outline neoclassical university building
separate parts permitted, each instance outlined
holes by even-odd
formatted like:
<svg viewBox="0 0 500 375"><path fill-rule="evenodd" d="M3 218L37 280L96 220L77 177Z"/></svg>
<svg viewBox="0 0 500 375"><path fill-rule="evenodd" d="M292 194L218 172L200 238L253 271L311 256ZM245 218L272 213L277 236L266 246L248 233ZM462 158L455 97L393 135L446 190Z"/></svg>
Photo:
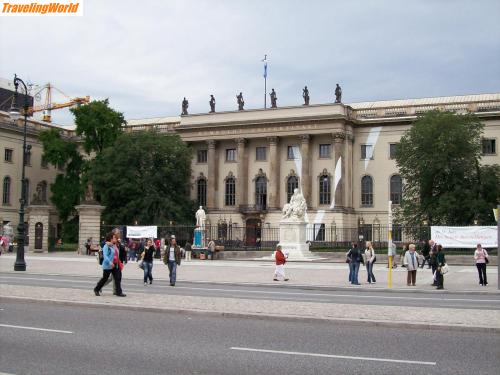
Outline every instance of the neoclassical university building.
<svg viewBox="0 0 500 375"><path fill-rule="evenodd" d="M281 209L293 193L294 188L300 188L308 204L307 218L311 226L319 229L330 226L348 227L387 224L389 200L396 206L402 199L402 183L394 158L395 146L417 116L434 109L476 114L484 124L482 164L500 164L497 141L500 137L500 93L402 100L293 106L278 108L209 113L128 121L127 131L150 130L162 133L178 133L193 149L191 197L206 209L208 222L213 224L223 220L242 227L277 227L281 217ZM6 112L0 112L0 147L3 157L1 162L2 198L0 219L17 226L21 176L22 120L13 124ZM42 162L42 149L37 137L40 130L55 125L29 120L28 144L32 145L27 166L28 190L32 193L37 186L44 199L48 199L51 184L59 170ZM68 138L75 134L69 130L62 130Z"/></svg>

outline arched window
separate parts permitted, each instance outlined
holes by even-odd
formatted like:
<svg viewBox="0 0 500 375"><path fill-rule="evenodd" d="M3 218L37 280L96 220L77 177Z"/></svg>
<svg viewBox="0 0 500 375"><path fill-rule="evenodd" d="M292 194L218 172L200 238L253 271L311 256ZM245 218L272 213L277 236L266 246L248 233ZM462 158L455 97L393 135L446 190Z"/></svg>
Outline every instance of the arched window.
<svg viewBox="0 0 500 375"><path fill-rule="evenodd" d="M25 179L25 192L24 190L25 198L25 203L28 204L29 204L30 200L30 183L29 179Z"/></svg>
<svg viewBox="0 0 500 375"><path fill-rule="evenodd" d="M295 176L289 176L287 180L287 203L289 203L292 196L295 188L298 188L298 178Z"/></svg>
<svg viewBox="0 0 500 375"><path fill-rule="evenodd" d="M361 180L361 205L364 206L373 206L373 181L372 177L368 176L364 176Z"/></svg>
<svg viewBox="0 0 500 375"><path fill-rule="evenodd" d="M331 188L330 177L328 174L324 173L319 178L319 204L322 205L327 205L331 203Z"/></svg>
<svg viewBox="0 0 500 375"><path fill-rule="evenodd" d="M400 176L398 175L393 175L390 180L390 200L391 200L393 204L401 204L402 200L402 180Z"/></svg>
<svg viewBox="0 0 500 375"><path fill-rule="evenodd" d="M256 204L256 208L259 210L266 210L267 206L267 181L265 177L261 176L257 178L256 177L255 184Z"/></svg>
<svg viewBox="0 0 500 375"><path fill-rule="evenodd" d="M197 194L198 206L202 206L206 207L207 197L207 180L204 178L199 178L197 182Z"/></svg>
<svg viewBox="0 0 500 375"><path fill-rule="evenodd" d="M9 176L5 176L3 180L3 197L2 202L5 206L6 205L10 204L10 197L11 183L11 179Z"/></svg>
<svg viewBox="0 0 500 375"><path fill-rule="evenodd" d="M234 206L235 204L235 178L233 177L227 177L225 181L225 205L228 206Z"/></svg>

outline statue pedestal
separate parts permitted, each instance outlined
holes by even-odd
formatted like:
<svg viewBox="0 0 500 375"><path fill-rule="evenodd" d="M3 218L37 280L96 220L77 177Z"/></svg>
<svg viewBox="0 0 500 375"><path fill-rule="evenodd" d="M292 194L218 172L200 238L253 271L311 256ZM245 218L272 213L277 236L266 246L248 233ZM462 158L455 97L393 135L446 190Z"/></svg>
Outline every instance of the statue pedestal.
<svg viewBox="0 0 500 375"><path fill-rule="evenodd" d="M193 248L202 248L206 247L205 245L206 241L206 237L205 230L202 230L204 229L197 227L194 231L194 237Z"/></svg>
<svg viewBox="0 0 500 375"><path fill-rule="evenodd" d="M315 258L315 255L309 251L309 246L306 242L306 229L307 223L304 221L282 221L280 224L280 240L279 245L281 245L283 253L288 254L288 260L294 261L295 260L309 260Z"/></svg>

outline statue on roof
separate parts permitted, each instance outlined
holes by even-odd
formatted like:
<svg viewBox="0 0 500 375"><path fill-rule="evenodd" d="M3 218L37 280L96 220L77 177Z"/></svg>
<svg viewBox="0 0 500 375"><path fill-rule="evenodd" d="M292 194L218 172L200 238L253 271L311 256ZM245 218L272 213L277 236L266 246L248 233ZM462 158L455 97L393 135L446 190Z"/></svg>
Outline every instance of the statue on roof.
<svg viewBox="0 0 500 375"><path fill-rule="evenodd" d="M189 103L185 96L182 102L182 113L180 114L184 115L188 115L188 111Z"/></svg>
<svg viewBox="0 0 500 375"><path fill-rule="evenodd" d="M210 113L214 113L215 111L215 106L216 102L214 96L215 95L210 95L211 97L209 103L211 110L210 108Z"/></svg>
<svg viewBox="0 0 500 375"><path fill-rule="evenodd" d="M238 105L238 110L240 111L244 110L244 101L243 96L241 91L239 94L239 95L236 96Z"/></svg>
<svg viewBox="0 0 500 375"><path fill-rule="evenodd" d="M335 103L341 103L342 91L342 90L338 83L336 85L335 94L336 100L335 98Z"/></svg>
<svg viewBox="0 0 500 375"><path fill-rule="evenodd" d="M273 87L272 90L270 94L271 104L271 108L277 108L277 98L276 93Z"/></svg>
<svg viewBox="0 0 500 375"><path fill-rule="evenodd" d="M304 101L304 105L309 105L310 98L309 96L309 92L307 86L305 86L303 90L303 96L302 94Z"/></svg>

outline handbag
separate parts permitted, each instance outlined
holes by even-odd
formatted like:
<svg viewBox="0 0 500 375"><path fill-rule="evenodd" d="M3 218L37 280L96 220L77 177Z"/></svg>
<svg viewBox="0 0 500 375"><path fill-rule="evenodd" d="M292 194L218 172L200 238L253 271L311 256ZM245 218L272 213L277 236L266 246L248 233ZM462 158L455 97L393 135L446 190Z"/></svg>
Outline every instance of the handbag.
<svg viewBox="0 0 500 375"><path fill-rule="evenodd" d="M139 264L137 264L140 269L144 269L144 266L142 258L138 263Z"/></svg>
<svg viewBox="0 0 500 375"><path fill-rule="evenodd" d="M442 266L441 267L441 274L443 275L449 272L449 267L446 263Z"/></svg>

